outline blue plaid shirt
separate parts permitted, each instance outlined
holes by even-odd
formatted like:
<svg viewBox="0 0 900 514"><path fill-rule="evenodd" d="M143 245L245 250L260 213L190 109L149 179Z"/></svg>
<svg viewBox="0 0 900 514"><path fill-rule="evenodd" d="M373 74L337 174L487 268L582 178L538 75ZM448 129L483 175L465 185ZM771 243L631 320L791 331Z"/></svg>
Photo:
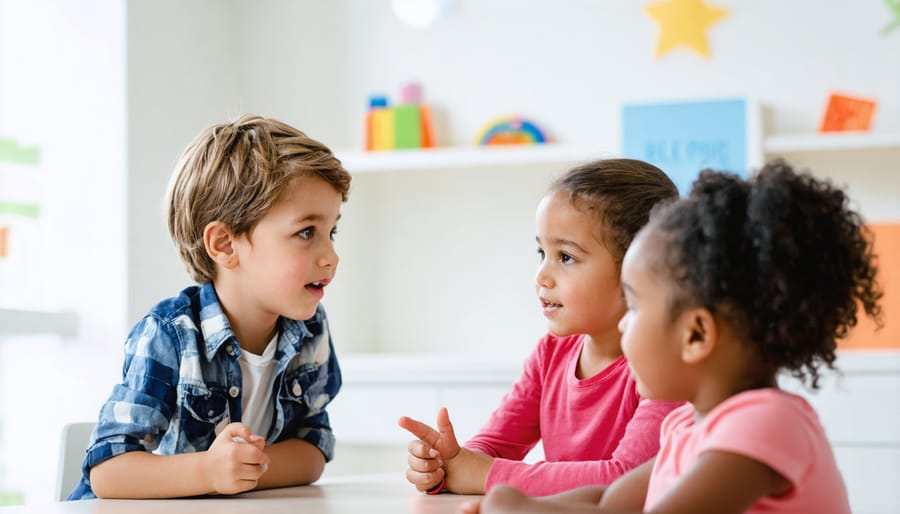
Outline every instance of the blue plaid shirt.
<svg viewBox="0 0 900 514"><path fill-rule="evenodd" d="M82 478L67 500L95 498L89 480L89 469L105 460L129 451L151 451L162 456L208 450L215 438L217 429L241 419L242 376L239 361L240 347L220 304L212 284L187 287L176 297L162 301L133 328L126 341L122 383L115 386L107 402L103 405L84 460ZM305 440L319 448L329 462L333 456L334 439L325 407L340 390L341 376L330 335L326 315L320 303L312 319L301 321L280 318L275 382L273 389L275 408L272 424L265 436L269 444L292 438Z"/></svg>

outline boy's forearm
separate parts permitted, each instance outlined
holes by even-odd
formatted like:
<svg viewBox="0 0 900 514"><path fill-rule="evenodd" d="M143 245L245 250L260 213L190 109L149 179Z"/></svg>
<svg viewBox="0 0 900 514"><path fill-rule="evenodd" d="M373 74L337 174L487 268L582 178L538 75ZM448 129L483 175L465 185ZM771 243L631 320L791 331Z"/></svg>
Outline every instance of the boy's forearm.
<svg viewBox="0 0 900 514"><path fill-rule="evenodd" d="M97 465L90 472L91 487L98 498L169 498L202 495L212 492L211 485L203 467L204 452L167 456L163 456L141 451L133 451L116 456Z"/></svg>
<svg viewBox="0 0 900 514"><path fill-rule="evenodd" d="M258 481L257 489L262 489L301 485L312 483L320 477L324 469L325 459L321 451L315 446L307 441L296 439L289 439L271 445L265 448L265 453L271 458L268 468Z"/></svg>

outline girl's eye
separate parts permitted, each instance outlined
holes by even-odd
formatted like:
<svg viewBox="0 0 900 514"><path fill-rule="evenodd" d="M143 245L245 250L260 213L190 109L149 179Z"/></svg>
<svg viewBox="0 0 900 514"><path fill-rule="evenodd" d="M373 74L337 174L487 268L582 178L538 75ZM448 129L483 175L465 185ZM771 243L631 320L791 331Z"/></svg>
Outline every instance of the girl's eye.
<svg viewBox="0 0 900 514"><path fill-rule="evenodd" d="M539 262L543 262L545 257L545 253L544 253L543 249L539 248L537 249L537 253L539 257Z"/></svg>
<svg viewBox="0 0 900 514"><path fill-rule="evenodd" d="M573 261L572 257L569 255L564 253L560 253L560 260L563 264L567 264Z"/></svg>
<svg viewBox="0 0 900 514"><path fill-rule="evenodd" d="M333 229L332 229L329 235L330 240L333 242L338 232L336 228L335 228Z"/></svg>
<svg viewBox="0 0 900 514"><path fill-rule="evenodd" d="M315 231L314 227L308 227L301 230L296 234L302 239L307 240L312 239L313 235L314 235Z"/></svg>

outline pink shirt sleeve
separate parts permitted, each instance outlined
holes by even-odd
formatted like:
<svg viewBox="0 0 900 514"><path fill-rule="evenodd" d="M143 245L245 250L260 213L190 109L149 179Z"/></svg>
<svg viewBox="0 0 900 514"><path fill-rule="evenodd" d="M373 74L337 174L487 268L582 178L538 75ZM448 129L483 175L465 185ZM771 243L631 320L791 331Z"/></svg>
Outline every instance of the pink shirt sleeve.
<svg viewBox="0 0 900 514"><path fill-rule="evenodd" d="M710 417L705 428L705 438L700 446L700 452L707 450L719 450L739 454L766 464L793 484L797 484L807 472L816 454L814 447L815 438L811 437L810 423L803 418L792 397L769 390L762 390L755 394L746 394L736 397L730 402L715 411L715 415Z"/></svg>
<svg viewBox="0 0 900 514"><path fill-rule="evenodd" d="M515 460L497 458L490 469L486 485L486 491L499 484L511 485L531 495L549 495L585 485L607 485L628 471L655 456L659 448L659 432L660 424L667 414L682 403L664 402L641 400L634 415L628 423L624 436L619 442L610 459L602 460L559 462L541 462L530 464Z"/></svg>
<svg viewBox="0 0 900 514"><path fill-rule="evenodd" d="M659 427L666 415L681 403L659 402L640 399L626 362L616 362L597 376L583 380L575 380L573 368L581 349L581 337L558 338L547 335L526 360L522 375L479 433L465 444L468 449L480 451L495 458L485 483L486 491L498 484L509 484L533 495L552 494L583 485L605 485L654 456L659 448ZM521 460L542 438L547 461L526 464Z"/></svg>

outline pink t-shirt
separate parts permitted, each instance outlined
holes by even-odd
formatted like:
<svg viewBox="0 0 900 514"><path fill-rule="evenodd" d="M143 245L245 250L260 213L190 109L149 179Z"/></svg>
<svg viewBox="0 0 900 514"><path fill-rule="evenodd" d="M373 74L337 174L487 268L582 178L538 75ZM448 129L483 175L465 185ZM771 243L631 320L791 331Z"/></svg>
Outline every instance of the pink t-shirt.
<svg viewBox="0 0 900 514"><path fill-rule="evenodd" d="M815 411L802 397L775 389L769 388L742 392L719 404L699 423L695 423L693 405L686 405L672 412L662 424L662 446L652 471L644 509L651 510L690 468L704 451L713 450L735 453L761 462L779 473L794 486L783 496L763 498L749 509L747 513L851 513L848 496L830 446Z"/></svg>
<svg viewBox="0 0 900 514"><path fill-rule="evenodd" d="M468 448L478 450L495 457L485 484L486 491L498 484L511 485L531 495L548 495L584 485L605 485L654 456L658 452L660 424L667 414L682 403L656 402L640 398L626 360L622 356L597 374L581 381L575 376L584 336L557 337L546 335L525 363L522 375L479 433L464 445ZM528 464L520 461L541 440L546 461Z"/></svg>

